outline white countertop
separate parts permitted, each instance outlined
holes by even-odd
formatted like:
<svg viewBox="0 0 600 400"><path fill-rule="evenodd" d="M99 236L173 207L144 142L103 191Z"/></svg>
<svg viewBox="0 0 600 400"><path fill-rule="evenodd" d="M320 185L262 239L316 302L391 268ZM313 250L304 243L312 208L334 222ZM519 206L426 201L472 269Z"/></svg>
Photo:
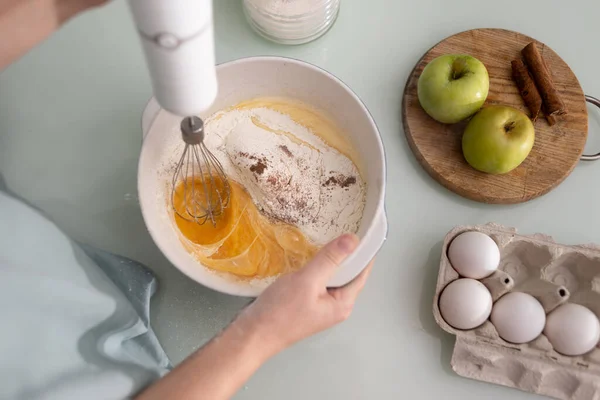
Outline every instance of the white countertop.
<svg viewBox="0 0 600 400"><path fill-rule="evenodd" d="M449 364L454 337L441 331L432 318L432 300L443 237L455 225L495 222L516 227L522 233L543 232L566 244L600 242L599 184L600 163L581 163L563 184L545 196L525 204L513 206L484 205L461 198L440 186L421 169L406 144L401 121L401 98L406 80L418 58L437 42L457 32L478 27L494 27L520 31L549 45L572 67L586 93L600 97L600 80L597 73L600 62L600 1L503 0L494 2L471 0L373 1L343 0L339 20L325 36L310 44L294 47L278 46L254 35L243 18L240 0L215 0L218 62L254 55L284 55L314 63L341 78L363 99L380 128L388 159L387 209L390 228L388 239L351 318L335 328L303 342L273 358L246 384L237 399L482 399L532 399L538 397L520 391L461 378L452 371ZM136 168L141 144L140 115L152 92L142 53L124 1L119 1L70 22L63 30L0 75L0 169L11 189L44 210L73 238L139 260L157 272L161 287L153 302L153 325L172 361L178 362L224 327L248 300L218 294L192 282L170 265L155 246L145 228L136 199ZM589 152L600 152L600 112L590 107Z"/></svg>

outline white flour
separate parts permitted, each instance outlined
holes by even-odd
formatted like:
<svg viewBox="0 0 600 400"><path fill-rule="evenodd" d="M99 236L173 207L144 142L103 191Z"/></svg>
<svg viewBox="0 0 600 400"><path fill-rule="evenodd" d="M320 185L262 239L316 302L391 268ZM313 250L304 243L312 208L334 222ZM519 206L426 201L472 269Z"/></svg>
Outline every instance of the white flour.
<svg viewBox="0 0 600 400"><path fill-rule="evenodd" d="M250 19L250 25L260 33L283 43L304 43L317 37L327 31L328 27L335 22L340 5L340 0L243 0L245 15Z"/></svg>
<svg viewBox="0 0 600 400"><path fill-rule="evenodd" d="M311 13L315 13L327 5L327 0L246 0L259 9L270 14L275 15L288 17L301 17Z"/></svg>
<svg viewBox="0 0 600 400"><path fill-rule="evenodd" d="M356 232L360 224L365 203L366 185L352 161L335 149L327 146L323 140L285 115L267 108L256 108L248 110L235 110L217 113L205 120L205 144L221 162L228 176L246 188L259 208L269 216L296 226L315 244L323 244L346 232Z"/></svg>

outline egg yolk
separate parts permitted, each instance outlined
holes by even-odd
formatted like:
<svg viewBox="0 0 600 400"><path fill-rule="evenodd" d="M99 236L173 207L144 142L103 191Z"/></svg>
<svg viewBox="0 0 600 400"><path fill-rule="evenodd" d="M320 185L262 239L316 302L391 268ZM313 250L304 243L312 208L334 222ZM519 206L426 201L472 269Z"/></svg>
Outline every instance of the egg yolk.
<svg viewBox="0 0 600 400"><path fill-rule="evenodd" d="M194 204L205 205L207 202L201 178L195 177L181 182L177 185L173 199L173 214L178 229L185 238L183 242L189 252L197 258L207 268L232 274L240 278L266 278L297 270L310 260L319 248L308 242L300 230L294 226L270 219L258 210L251 197L239 183L230 179L230 203L216 219L214 225L210 219L201 224L191 218L190 214L199 215L194 209ZM222 181L215 180L215 191L223 192L224 185ZM197 198L192 200L191 193ZM195 189L190 191L192 183Z"/></svg>

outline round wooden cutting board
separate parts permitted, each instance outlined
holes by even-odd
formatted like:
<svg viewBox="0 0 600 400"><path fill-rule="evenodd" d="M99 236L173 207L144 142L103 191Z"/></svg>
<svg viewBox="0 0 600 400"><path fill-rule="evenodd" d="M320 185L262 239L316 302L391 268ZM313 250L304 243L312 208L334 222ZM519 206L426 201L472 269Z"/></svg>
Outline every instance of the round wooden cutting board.
<svg viewBox="0 0 600 400"><path fill-rule="evenodd" d="M466 198L485 203L511 204L525 202L547 193L563 181L572 171L579 161L587 139L588 121L585 95L576 77L567 64L551 49L542 43L520 33L499 29L476 29L459 33L443 40L426 53L418 63L409 78L405 89L402 106L404 129L409 144L418 161L433 178L450 190ZM530 115L512 77L511 60L521 57L520 51L531 41L535 42L551 72L556 87L566 106L567 114L560 117L555 125L550 126L542 114L535 123L535 143L528 157L519 167L504 175L493 175L480 172L469 166L463 157L461 143L462 135L466 122L450 125L439 123L427 115L420 105L417 94L418 79L425 66L436 57L444 54L457 53L468 54L477 58L486 66L490 79L489 93L485 105L500 104L512 106Z"/></svg>

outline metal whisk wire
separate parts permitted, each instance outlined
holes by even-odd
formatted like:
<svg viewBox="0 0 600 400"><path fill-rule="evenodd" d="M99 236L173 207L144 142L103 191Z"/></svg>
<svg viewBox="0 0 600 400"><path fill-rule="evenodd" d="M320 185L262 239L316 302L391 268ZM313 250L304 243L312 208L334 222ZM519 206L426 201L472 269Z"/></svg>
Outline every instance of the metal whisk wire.
<svg viewBox="0 0 600 400"><path fill-rule="evenodd" d="M182 120L181 125L182 137L185 143L185 147L176 167L172 180L171 197L172 206L175 213L182 218L191 222L203 224L210 220L215 227L216 218L222 214L229 203L231 188L222 166L218 159L204 146L204 126L202 120L197 117L187 117ZM178 182L182 182L182 194L177 194ZM177 196L181 196L181 206L178 207Z"/></svg>

